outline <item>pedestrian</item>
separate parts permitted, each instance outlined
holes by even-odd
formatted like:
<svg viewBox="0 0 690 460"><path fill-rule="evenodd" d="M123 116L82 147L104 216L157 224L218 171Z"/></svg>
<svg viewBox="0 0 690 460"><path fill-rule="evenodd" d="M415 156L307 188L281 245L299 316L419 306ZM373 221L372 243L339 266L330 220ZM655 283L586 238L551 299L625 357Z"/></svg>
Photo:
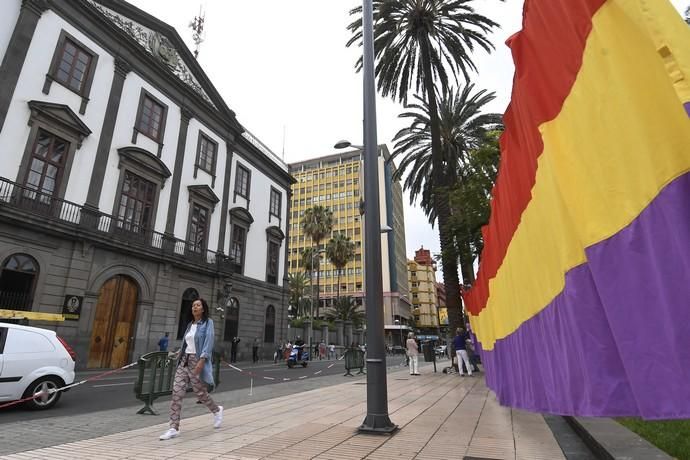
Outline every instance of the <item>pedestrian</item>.
<svg viewBox="0 0 690 460"><path fill-rule="evenodd" d="M331 359L331 360L336 358L335 347L336 346L332 343L330 343L329 348L329 359Z"/></svg>
<svg viewBox="0 0 690 460"><path fill-rule="evenodd" d="M463 361L467 372L468 376L472 376L472 368L470 364L469 357L466 348L466 342L468 338L463 328L458 328L456 331L456 335L453 341L453 344L456 351L458 363L458 372L461 377L464 376L463 369Z"/></svg>
<svg viewBox="0 0 690 460"><path fill-rule="evenodd" d="M276 343L275 347L274 358L274 364L275 364L281 359L283 354L282 343L282 338Z"/></svg>
<svg viewBox="0 0 690 460"><path fill-rule="evenodd" d="M414 337L414 333L409 331L407 342L406 340L407 355L409 359L409 367L410 375L420 375L418 371L418 345Z"/></svg>
<svg viewBox="0 0 690 460"><path fill-rule="evenodd" d="M208 394L207 385L214 386L211 360L214 343L214 323L209 317L209 308L207 302L203 299L197 299L192 304L192 312L193 320L188 324L183 338L182 347L178 354L170 410L169 429L158 438L162 440L167 440L179 436L182 404L187 388L190 383L197 397L213 414L213 428L220 428L223 417L223 406L218 406Z"/></svg>
<svg viewBox="0 0 690 460"><path fill-rule="evenodd" d="M168 351L169 339L169 333L165 332L164 336L158 341L159 351L166 352Z"/></svg>
<svg viewBox="0 0 690 460"><path fill-rule="evenodd" d="M237 354L238 344L240 343L241 339L238 337L233 337L232 341L231 342L231 353L230 362L232 363L236 363L237 359Z"/></svg>
<svg viewBox="0 0 690 460"><path fill-rule="evenodd" d="M257 363L259 360L259 353L258 355L259 347L259 339L255 338L252 344L252 357L253 363Z"/></svg>

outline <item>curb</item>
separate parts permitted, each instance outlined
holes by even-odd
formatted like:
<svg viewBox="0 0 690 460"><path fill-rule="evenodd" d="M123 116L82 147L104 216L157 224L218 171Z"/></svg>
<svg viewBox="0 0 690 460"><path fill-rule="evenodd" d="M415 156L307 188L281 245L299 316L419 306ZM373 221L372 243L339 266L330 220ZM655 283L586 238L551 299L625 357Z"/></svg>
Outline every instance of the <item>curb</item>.
<svg viewBox="0 0 690 460"><path fill-rule="evenodd" d="M673 458L633 432L610 418L581 417L563 416L566 421L590 449L599 460L673 460Z"/></svg>

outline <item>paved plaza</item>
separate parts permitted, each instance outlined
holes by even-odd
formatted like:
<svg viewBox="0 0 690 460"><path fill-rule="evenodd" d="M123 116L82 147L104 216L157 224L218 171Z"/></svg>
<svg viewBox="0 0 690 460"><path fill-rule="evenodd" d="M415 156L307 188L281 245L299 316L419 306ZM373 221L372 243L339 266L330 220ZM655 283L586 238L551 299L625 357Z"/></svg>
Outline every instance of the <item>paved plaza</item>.
<svg viewBox="0 0 690 460"><path fill-rule="evenodd" d="M451 460L463 458L553 460L565 458L542 415L501 407L480 376L460 378L457 374L447 375L425 366L420 377L411 377L406 370L388 373L389 416L401 429L393 435L367 435L356 432L366 413L366 379L352 379L343 383L235 407L220 394L218 402L227 406L223 426L215 431L212 427L212 416L208 414L194 416L183 413L180 437L167 441L158 441L158 436L167 429L167 423L160 424L9 455L2 457L8 459L166 459L252 459L299 460L410 459Z"/></svg>

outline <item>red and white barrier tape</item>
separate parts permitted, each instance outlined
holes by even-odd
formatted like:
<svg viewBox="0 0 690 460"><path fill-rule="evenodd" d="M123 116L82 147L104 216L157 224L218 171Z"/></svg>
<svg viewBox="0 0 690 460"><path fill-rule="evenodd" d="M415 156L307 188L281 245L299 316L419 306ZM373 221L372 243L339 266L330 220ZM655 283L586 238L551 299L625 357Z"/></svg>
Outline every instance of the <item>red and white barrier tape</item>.
<svg viewBox="0 0 690 460"><path fill-rule="evenodd" d="M64 391L91 381L99 380L104 377L137 365L139 363L134 362L117 369L110 370L83 380L55 389L50 389L46 391L42 391L32 396L0 405L0 409L2 409L23 403L38 398L42 398L47 395L51 395L54 393Z"/></svg>

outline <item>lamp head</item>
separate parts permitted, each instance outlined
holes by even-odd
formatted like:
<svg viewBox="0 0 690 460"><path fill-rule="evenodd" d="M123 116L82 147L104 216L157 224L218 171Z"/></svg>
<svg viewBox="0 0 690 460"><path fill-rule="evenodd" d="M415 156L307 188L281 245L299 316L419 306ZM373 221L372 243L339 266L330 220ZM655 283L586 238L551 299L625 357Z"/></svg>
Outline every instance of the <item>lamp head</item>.
<svg viewBox="0 0 690 460"><path fill-rule="evenodd" d="M342 149L350 147L352 145L350 141L346 140L339 140L334 146L334 148L338 149Z"/></svg>

